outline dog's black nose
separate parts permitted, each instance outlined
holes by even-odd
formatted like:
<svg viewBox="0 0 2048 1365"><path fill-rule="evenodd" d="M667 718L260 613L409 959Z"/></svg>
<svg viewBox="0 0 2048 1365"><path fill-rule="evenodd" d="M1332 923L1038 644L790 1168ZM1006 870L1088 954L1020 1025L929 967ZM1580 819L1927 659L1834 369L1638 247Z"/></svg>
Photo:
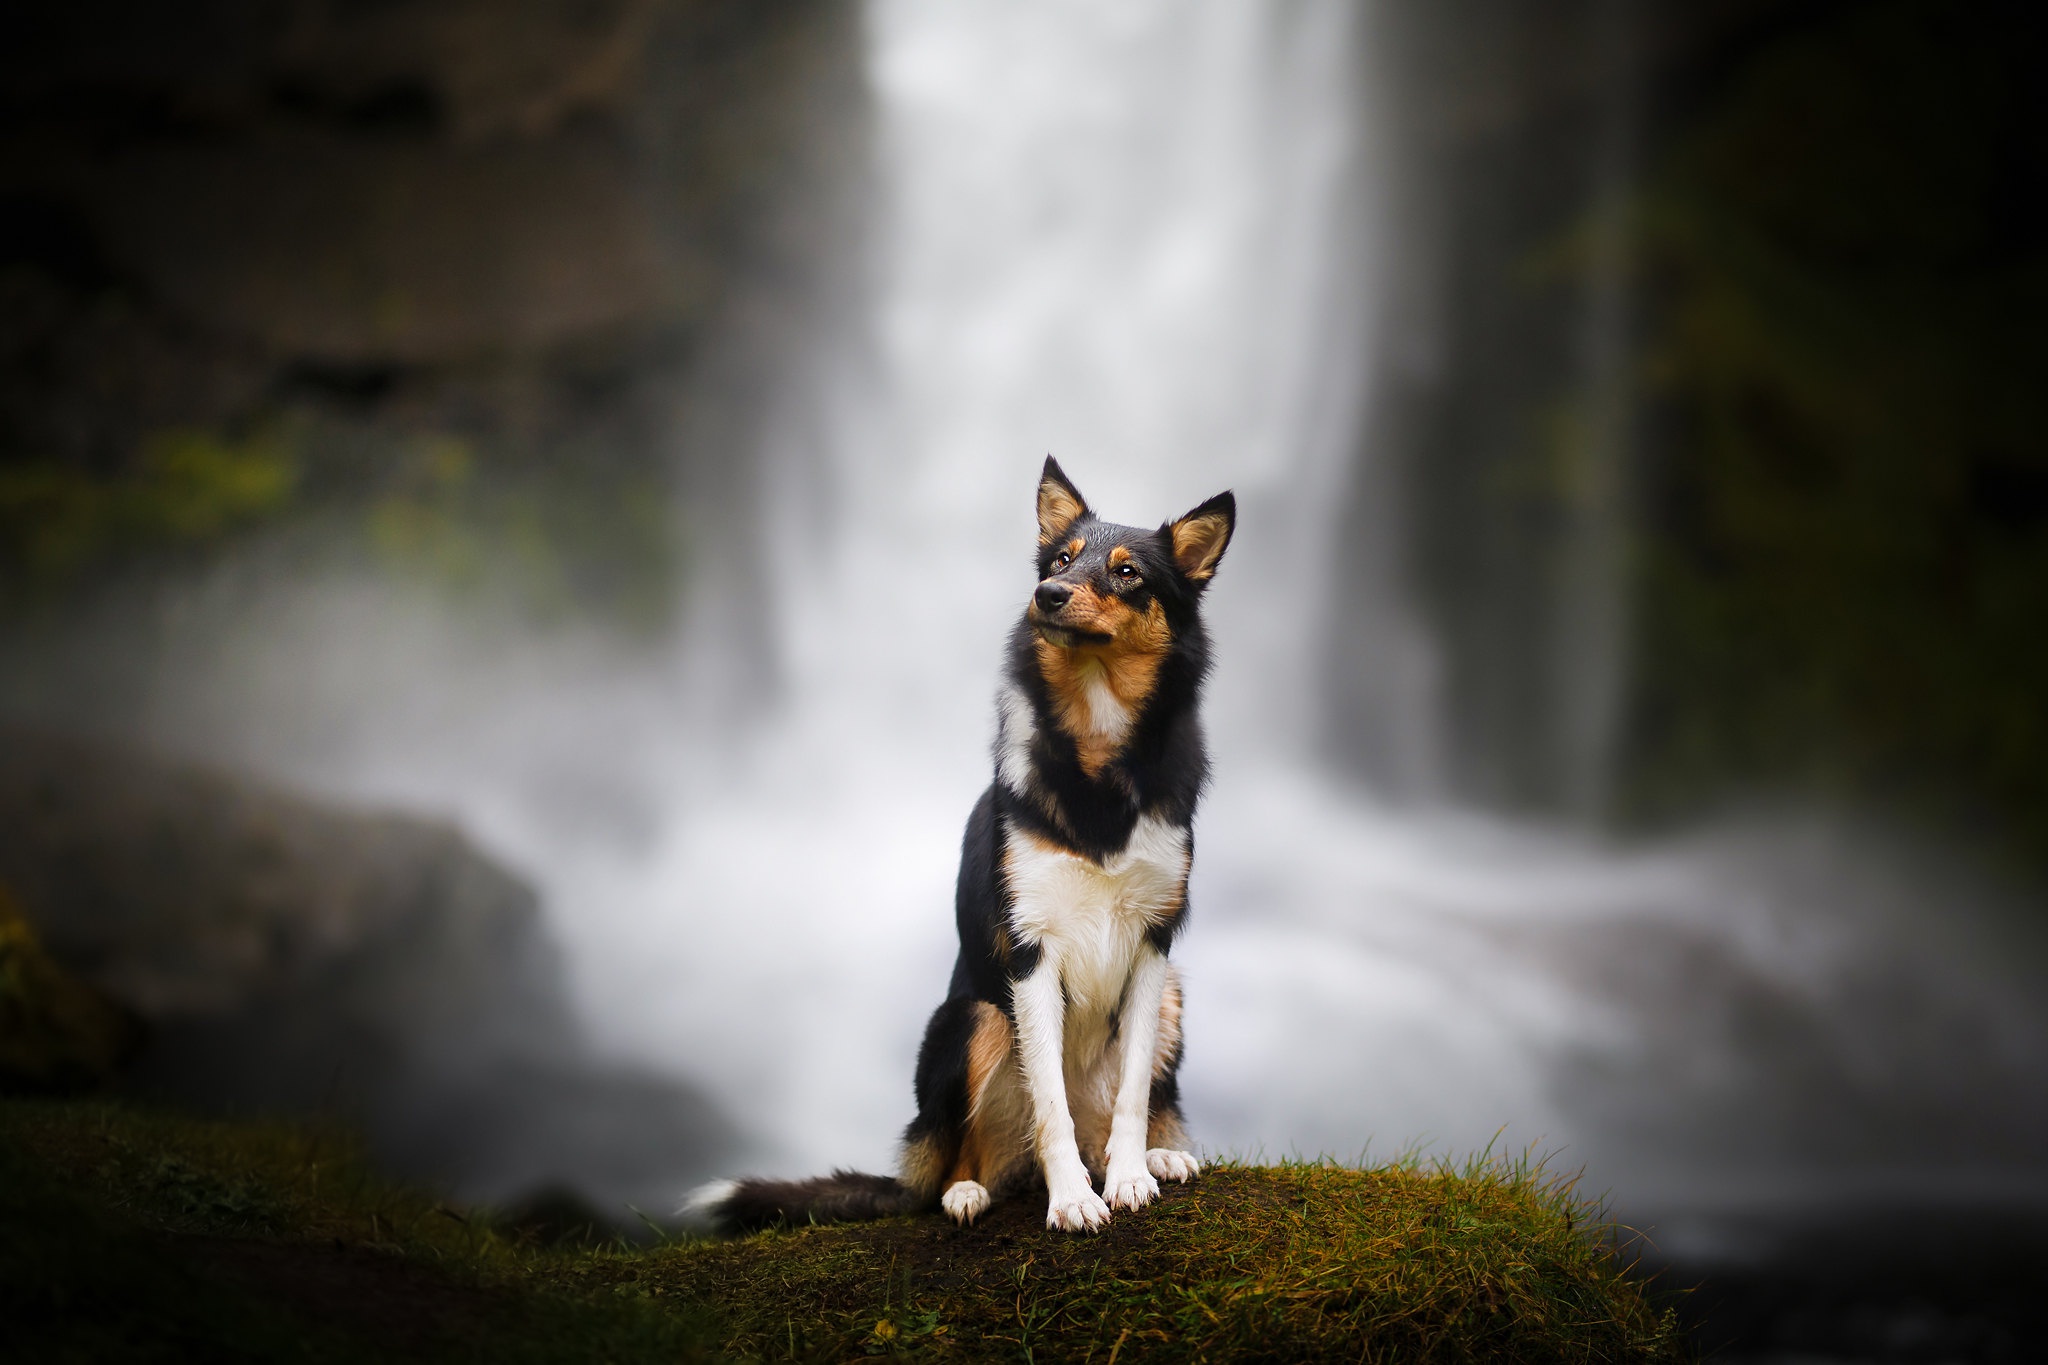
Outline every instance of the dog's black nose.
<svg viewBox="0 0 2048 1365"><path fill-rule="evenodd" d="M1062 584L1047 582L1038 586L1033 598L1041 612L1049 615L1057 613L1065 606L1072 596L1072 589Z"/></svg>

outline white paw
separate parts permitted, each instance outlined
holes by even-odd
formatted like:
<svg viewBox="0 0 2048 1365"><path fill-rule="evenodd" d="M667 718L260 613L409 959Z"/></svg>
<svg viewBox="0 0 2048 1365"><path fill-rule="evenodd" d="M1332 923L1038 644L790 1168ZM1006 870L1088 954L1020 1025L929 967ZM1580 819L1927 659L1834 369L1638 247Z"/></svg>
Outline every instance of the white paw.
<svg viewBox="0 0 2048 1365"><path fill-rule="evenodd" d="M1109 1206L1085 1182L1076 1187L1070 1186L1055 1190L1050 1196L1046 1225L1050 1230L1075 1232L1094 1232L1107 1225L1111 1216Z"/></svg>
<svg viewBox="0 0 2048 1365"><path fill-rule="evenodd" d="M1172 1180L1184 1183L1193 1178L1200 1169L1198 1160L1188 1152L1156 1147L1147 1151L1145 1157L1146 1166L1150 1173L1160 1181Z"/></svg>
<svg viewBox="0 0 2048 1365"><path fill-rule="evenodd" d="M1159 1188L1154 1176L1142 1167L1133 1168L1111 1167L1106 1179L1104 1195L1111 1209L1139 1209L1158 1196Z"/></svg>
<svg viewBox="0 0 2048 1365"><path fill-rule="evenodd" d="M971 1225L990 1204L990 1194L980 1183L970 1180L954 1182L944 1193L941 1200L942 1209L958 1224Z"/></svg>

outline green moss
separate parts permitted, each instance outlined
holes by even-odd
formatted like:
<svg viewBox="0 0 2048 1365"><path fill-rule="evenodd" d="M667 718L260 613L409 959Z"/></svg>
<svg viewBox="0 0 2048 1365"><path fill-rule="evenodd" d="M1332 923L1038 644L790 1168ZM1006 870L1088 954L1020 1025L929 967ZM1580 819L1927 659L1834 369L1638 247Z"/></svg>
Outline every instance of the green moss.
<svg viewBox="0 0 2048 1365"><path fill-rule="evenodd" d="M298 1129L205 1123L99 1104L10 1101L0 1108L0 1311L52 1359L154 1341L165 1322L189 1354L318 1359L689 1360L720 1352L749 1358L844 1359L878 1354L965 1360L1661 1360L1679 1355L1671 1315L1652 1311L1612 1237L1564 1185L1527 1166L1483 1161L1462 1169L1218 1166L1091 1239L1049 1234L1031 1198L1002 1201L973 1229L957 1229L937 1215L770 1233L726 1243L543 1245L487 1218L375 1180L348 1143Z"/></svg>
<svg viewBox="0 0 2048 1365"><path fill-rule="evenodd" d="M777 1357L791 1347L837 1359L863 1350L960 1347L978 1355L1047 1360L1394 1360L1643 1360L1676 1356L1671 1321L1651 1311L1612 1243L1564 1188L1527 1167L1480 1162L1461 1170L1355 1169L1325 1163L1255 1167L1225 1163L1138 1215L1122 1215L1098 1236L1082 1239L1046 1233L1040 1198L999 1203L984 1226L960 1231L935 1218L906 1219L864 1228L816 1228L653 1254L640 1282L709 1295L721 1305L726 1344L738 1353Z"/></svg>
<svg viewBox="0 0 2048 1365"><path fill-rule="evenodd" d="M571 444L379 425L303 409L268 411L248 434L192 429L155 432L110 471L33 458L0 459L0 608L58 609L107 578L205 563L262 541L266 576L281 568L367 570L543 622L579 617L642 630L668 623L678 568L675 498L665 472L617 441Z"/></svg>
<svg viewBox="0 0 2048 1365"><path fill-rule="evenodd" d="M145 441L131 468L117 475L100 475L57 462L30 460L0 464L0 550L14 572L41 583L62 582L98 564L136 552L186 548L213 542L235 531L275 516L291 503L299 473L292 452L275 430L236 440L206 431L175 430L157 433Z"/></svg>
<svg viewBox="0 0 2048 1365"><path fill-rule="evenodd" d="M107 1081L140 1041L141 1026L125 1009L59 967L48 956L8 890L0 886L0 1092L15 1090L50 1092L91 1088Z"/></svg>
<svg viewBox="0 0 2048 1365"><path fill-rule="evenodd" d="M632 1258L621 1245L567 1252L529 1244L475 1215L376 1179L353 1144L330 1135L279 1126L205 1123L100 1103L0 1100L0 1319L19 1358L55 1361L688 1361L708 1358L701 1315L610 1290Z"/></svg>
<svg viewBox="0 0 2048 1365"><path fill-rule="evenodd" d="M677 570L674 498L662 480L594 454L584 458L560 452L545 460L487 459L473 441L441 433L396 441L377 453L371 490L359 515L364 539L375 561L388 572L459 594L490 593L542 621L592 611L629 626L652 626L667 622ZM328 462L344 466L364 464L333 454ZM346 491L337 490L335 502L347 506Z"/></svg>

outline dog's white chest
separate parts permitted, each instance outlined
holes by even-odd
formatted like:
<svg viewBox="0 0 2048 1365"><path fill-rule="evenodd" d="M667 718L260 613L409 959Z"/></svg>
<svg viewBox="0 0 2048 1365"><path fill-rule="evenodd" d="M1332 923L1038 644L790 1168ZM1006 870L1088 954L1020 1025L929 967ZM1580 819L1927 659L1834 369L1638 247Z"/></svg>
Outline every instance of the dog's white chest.
<svg viewBox="0 0 2048 1365"><path fill-rule="evenodd" d="M1130 710L1115 693L1104 670L1099 666L1083 670L1081 692L1085 705L1086 725L1097 736L1120 745L1128 735L1132 719Z"/></svg>
<svg viewBox="0 0 2048 1365"><path fill-rule="evenodd" d="M1187 832L1146 816L1138 822L1124 851L1101 863L1023 839L1014 839L1008 856L1012 927L1023 941L1036 943L1057 966L1072 1011L1106 1014L1118 1001L1145 932L1179 910L1188 868Z"/></svg>

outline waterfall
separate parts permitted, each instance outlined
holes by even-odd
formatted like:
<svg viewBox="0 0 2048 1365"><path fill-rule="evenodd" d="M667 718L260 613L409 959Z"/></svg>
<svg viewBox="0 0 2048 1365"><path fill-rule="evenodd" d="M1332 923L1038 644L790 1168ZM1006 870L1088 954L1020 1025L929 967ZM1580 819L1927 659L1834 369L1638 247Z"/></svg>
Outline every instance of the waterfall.
<svg viewBox="0 0 2048 1365"><path fill-rule="evenodd" d="M872 70L880 109L884 255L874 332L886 426L842 446L834 473L850 495L840 523L897 553L888 518L910 514L923 537L940 536L967 583L926 597L934 612L928 631L956 652L917 672L985 727L991 639L1018 610L1020 554L1030 554L1028 490L1042 455L1056 453L1106 515L1159 522L1229 484L1238 488L1249 531L1233 549L1233 591L1217 594L1218 622L1238 640L1231 653L1262 659L1259 699L1237 697L1245 672L1226 669L1218 704L1298 717L1307 698L1270 692L1305 681L1304 622L1325 606L1313 589L1334 528L1323 511L1347 457L1362 362L1353 269L1360 242L1344 236L1354 100L1348 6L1045 5L1001 17L937 5L881 3L871 9Z"/></svg>

